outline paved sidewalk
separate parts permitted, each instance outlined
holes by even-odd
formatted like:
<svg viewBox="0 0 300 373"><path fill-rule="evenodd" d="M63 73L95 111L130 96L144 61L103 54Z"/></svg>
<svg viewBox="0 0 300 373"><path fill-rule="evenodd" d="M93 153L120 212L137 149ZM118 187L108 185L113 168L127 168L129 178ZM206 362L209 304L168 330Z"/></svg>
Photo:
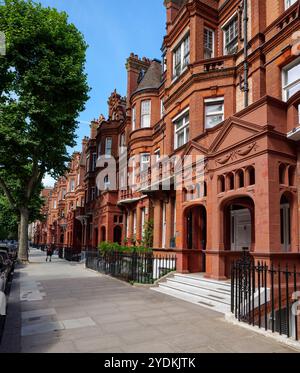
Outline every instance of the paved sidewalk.
<svg viewBox="0 0 300 373"><path fill-rule="evenodd" d="M0 352L30 352L37 353L56 352L60 353L97 352L138 352L142 353L213 352L262 352L282 353L295 351L274 341L239 327L233 326L225 322L221 314L152 291L146 288L136 288L129 285L85 269L82 265L69 263L55 258L52 263L45 263L45 254L32 249L29 266L17 269L9 304L9 314Z"/></svg>

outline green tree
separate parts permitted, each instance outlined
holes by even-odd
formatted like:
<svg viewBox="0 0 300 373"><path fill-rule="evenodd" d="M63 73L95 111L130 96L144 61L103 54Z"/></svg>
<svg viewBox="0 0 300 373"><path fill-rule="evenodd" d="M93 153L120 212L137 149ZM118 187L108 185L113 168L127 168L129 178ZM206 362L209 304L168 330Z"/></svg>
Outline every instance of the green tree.
<svg viewBox="0 0 300 373"><path fill-rule="evenodd" d="M84 70L87 46L82 35L73 24L68 23L67 13L59 13L56 9L46 8L29 0L5 0L0 6L0 30L6 34L6 55L0 57L0 185L14 211L18 211L20 222L19 256L22 261L28 261L28 227L30 216L30 209L37 197L43 177L47 173L54 177L64 174L69 157L66 148L75 146L75 132L78 126L77 119L88 97L87 77Z"/></svg>

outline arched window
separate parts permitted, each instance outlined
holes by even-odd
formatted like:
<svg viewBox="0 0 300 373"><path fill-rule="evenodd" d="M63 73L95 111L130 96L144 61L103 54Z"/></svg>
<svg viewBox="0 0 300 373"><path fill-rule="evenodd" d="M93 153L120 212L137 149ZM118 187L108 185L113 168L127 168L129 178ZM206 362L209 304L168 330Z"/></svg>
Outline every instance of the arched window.
<svg viewBox="0 0 300 373"><path fill-rule="evenodd" d="M224 175L220 175L222 176L219 176L218 181L218 192L221 193L225 192L225 179Z"/></svg>
<svg viewBox="0 0 300 373"><path fill-rule="evenodd" d="M227 186L228 190L234 190L234 175L233 173L229 173L227 176Z"/></svg>

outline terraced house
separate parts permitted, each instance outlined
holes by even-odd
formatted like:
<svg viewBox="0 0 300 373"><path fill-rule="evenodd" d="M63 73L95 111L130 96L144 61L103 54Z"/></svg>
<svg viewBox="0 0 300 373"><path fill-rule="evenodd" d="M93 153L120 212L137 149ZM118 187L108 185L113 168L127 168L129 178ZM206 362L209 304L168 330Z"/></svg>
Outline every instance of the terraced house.
<svg viewBox="0 0 300 373"><path fill-rule="evenodd" d="M187 273L205 272L206 277L221 280L230 277L230 264L247 249L256 260L281 262L299 265L299 184L300 52L298 47L300 24L300 2L293 0L164 0L167 16L167 32L162 45L162 60L152 60L131 54L127 61L127 95L124 99L115 91L109 99L109 115L92 122L90 139L85 140L83 151L75 160L77 173L68 177L66 201L70 198L68 210L61 227L65 227L64 236L61 230L55 240L80 247L95 246L102 241L127 242L131 244L143 239L145 221L154 220L154 248L160 252L176 252L178 260L178 272ZM184 175L184 185L178 185L177 179L183 172L178 167L178 159L190 159L189 172ZM115 168L118 187L105 170L112 158L117 160ZM55 197L55 189L50 200L65 201ZM97 162L103 155L107 162ZM123 167L124 159L128 161L128 167ZM57 229L49 221L49 229ZM51 241L50 232L47 239Z"/></svg>

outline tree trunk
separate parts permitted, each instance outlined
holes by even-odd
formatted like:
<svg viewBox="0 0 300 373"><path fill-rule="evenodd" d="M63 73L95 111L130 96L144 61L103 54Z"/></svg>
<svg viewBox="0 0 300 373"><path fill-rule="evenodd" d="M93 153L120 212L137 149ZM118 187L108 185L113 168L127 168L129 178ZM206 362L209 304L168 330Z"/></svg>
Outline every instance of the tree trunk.
<svg viewBox="0 0 300 373"><path fill-rule="evenodd" d="M23 263L27 263L28 261L28 234L29 216L29 212L27 207L25 207L20 209L20 223L19 254L19 260Z"/></svg>

